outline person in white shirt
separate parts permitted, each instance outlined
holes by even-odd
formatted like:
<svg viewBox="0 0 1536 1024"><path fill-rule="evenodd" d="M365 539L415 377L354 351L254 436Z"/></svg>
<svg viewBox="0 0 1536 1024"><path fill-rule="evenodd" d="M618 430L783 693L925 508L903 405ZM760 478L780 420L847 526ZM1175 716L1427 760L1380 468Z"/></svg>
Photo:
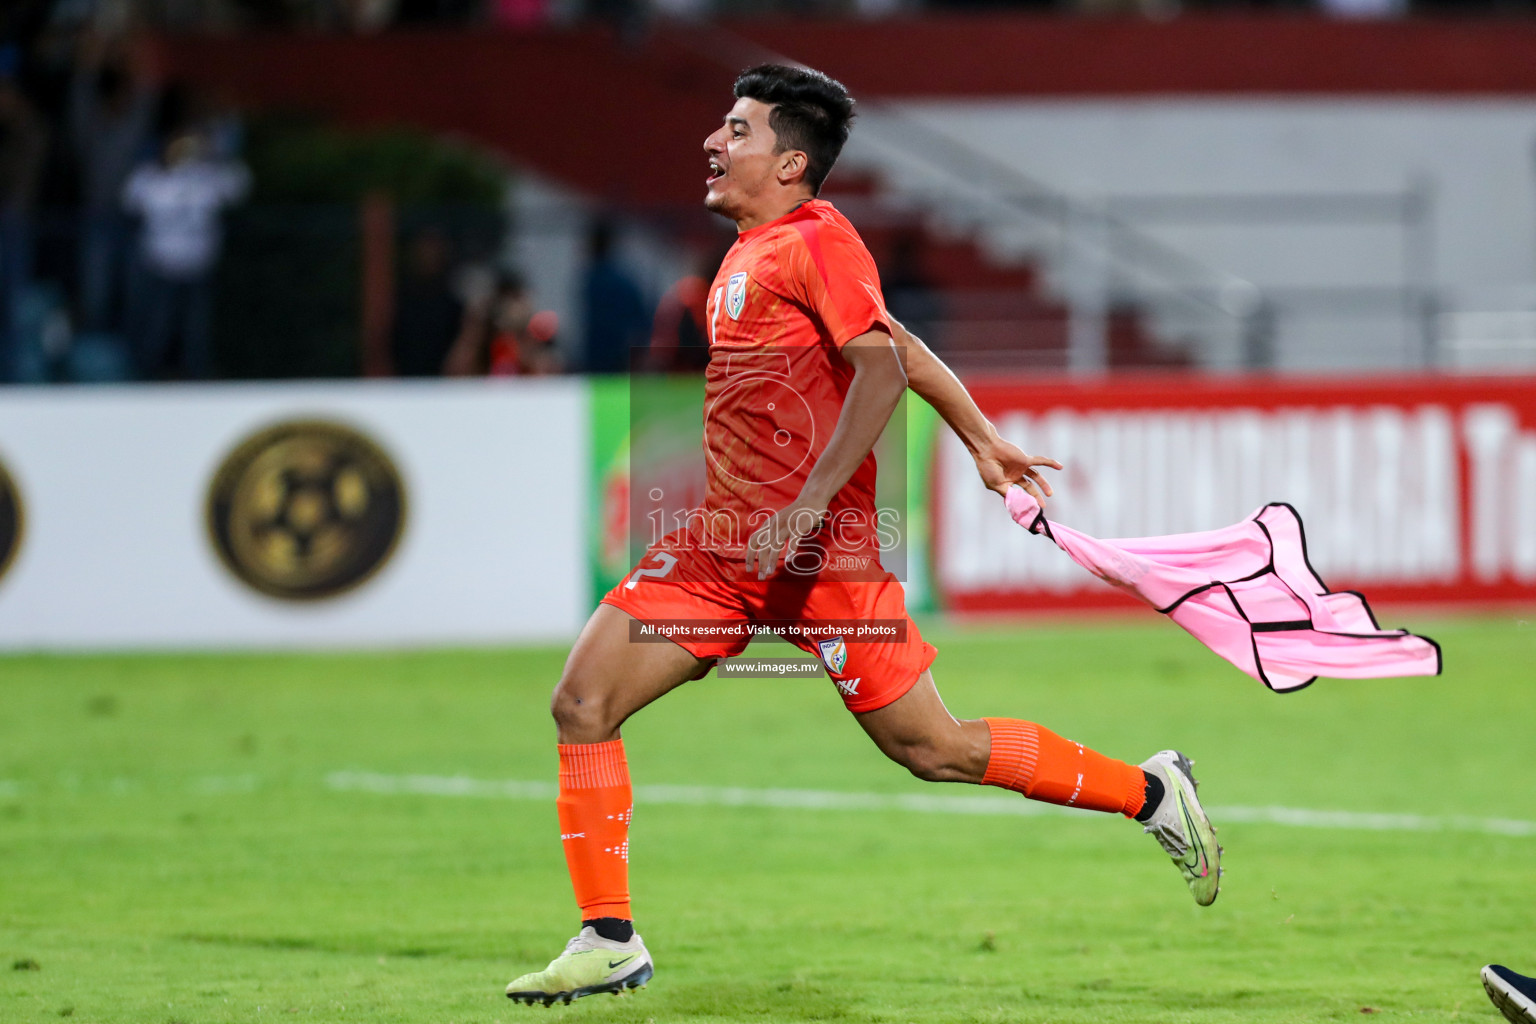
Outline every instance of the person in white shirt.
<svg viewBox="0 0 1536 1024"><path fill-rule="evenodd" d="M124 184L124 208L141 218L136 271L130 302L130 327L138 370L146 379L178 375L186 379L207 379L210 368L209 322L211 313L212 283L222 244L221 215L225 208L243 199L250 189L249 173L240 163L214 161L205 155L206 143L197 133L183 132L168 140L161 160L140 165ZM179 340L179 359L171 363L172 344Z"/></svg>

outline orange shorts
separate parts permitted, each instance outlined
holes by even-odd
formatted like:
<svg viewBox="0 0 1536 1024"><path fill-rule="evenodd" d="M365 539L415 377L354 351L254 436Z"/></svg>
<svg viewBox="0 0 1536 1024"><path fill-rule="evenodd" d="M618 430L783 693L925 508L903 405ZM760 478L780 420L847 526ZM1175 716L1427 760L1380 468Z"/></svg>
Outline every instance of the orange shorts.
<svg viewBox="0 0 1536 1024"><path fill-rule="evenodd" d="M938 655L906 613L902 584L889 572L879 580L837 581L778 574L765 581L733 579L740 569L698 549L676 555L653 548L602 600L649 626L671 628L667 638L699 658L719 660L740 655L752 638L751 626L767 626L800 649L819 656L849 711L866 713L888 705L907 692Z"/></svg>

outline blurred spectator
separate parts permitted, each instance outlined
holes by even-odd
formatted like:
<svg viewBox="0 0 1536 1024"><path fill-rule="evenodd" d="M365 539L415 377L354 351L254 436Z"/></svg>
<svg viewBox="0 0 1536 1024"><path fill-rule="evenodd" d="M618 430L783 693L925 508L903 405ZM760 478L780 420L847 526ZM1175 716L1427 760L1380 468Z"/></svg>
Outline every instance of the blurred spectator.
<svg viewBox="0 0 1536 1024"><path fill-rule="evenodd" d="M643 42L650 14L648 0L584 0L582 8L586 17L608 24L619 38L631 46L638 46Z"/></svg>
<svg viewBox="0 0 1536 1024"><path fill-rule="evenodd" d="M130 229L122 208L123 188L131 172L150 150L157 98L137 54L120 41L109 43L92 34L84 36L69 93L69 128L81 174L81 219L79 301L81 327L91 332L113 332L120 329L121 298L127 275Z"/></svg>
<svg viewBox="0 0 1536 1024"><path fill-rule="evenodd" d="M13 379L16 371L15 360L18 303L31 278L32 262L31 216L37 195L40 173L47 154L48 134L46 123L23 93L18 82L19 54L15 47L0 48L0 382Z"/></svg>
<svg viewBox="0 0 1536 1024"><path fill-rule="evenodd" d="M1320 7L1325 12L1336 17L1351 18L1386 18L1402 16L1408 12L1408 0L1319 0Z"/></svg>
<svg viewBox="0 0 1536 1024"><path fill-rule="evenodd" d="M397 284L391 346L395 375L406 377L437 376L443 372L444 362L460 330L463 308L452 282L452 252L450 240L441 228L430 226L419 230L409 244L403 271Z"/></svg>
<svg viewBox="0 0 1536 1024"><path fill-rule="evenodd" d="M672 372L701 370L707 365L709 341L706 310L710 278L719 265L720 258L694 254L689 271L664 293L657 305L645 368L654 371Z"/></svg>
<svg viewBox="0 0 1536 1024"><path fill-rule="evenodd" d="M922 255L924 242L920 232L906 230L895 239L882 284L887 307L891 315L931 348L938 349L942 340L936 337L936 325L942 318L942 303L923 266Z"/></svg>
<svg viewBox="0 0 1536 1024"><path fill-rule="evenodd" d="M1180 0L1075 0L1070 6L1079 13L1099 16L1136 15L1159 19L1173 17L1179 14L1181 7Z"/></svg>
<svg viewBox="0 0 1536 1024"><path fill-rule="evenodd" d="M489 20L496 26L510 28L526 28L544 24L549 18L549 0L488 0Z"/></svg>
<svg viewBox="0 0 1536 1024"><path fill-rule="evenodd" d="M583 277L581 297L585 324L583 352L583 370L595 373L620 373L628 371L631 349L646 347L651 331L651 312L634 277L619 261L613 250L614 230L611 221L599 220L592 225L588 240L588 262Z"/></svg>
<svg viewBox="0 0 1536 1024"><path fill-rule="evenodd" d="M366 33L384 30L395 19L397 0L335 0L342 21L345 26L355 32Z"/></svg>
<svg viewBox="0 0 1536 1024"><path fill-rule="evenodd" d="M468 24L476 18L482 6L482 0L398 0L395 21L398 25L459 24Z"/></svg>
<svg viewBox="0 0 1536 1024"><path fill-rule="evenodd" d="M236 0L135 0L132 13L139 23L173 31L219 31L237 27L242 20L241 3ZM98 8L108 5L98 3ZM68 4L76 0L65 0Z"/></svg>
<svg viewBox="0 0 1536 1024"><path fill-rule="evenodd" d="M222 242L220 217L224 208L244 198L250 187L249 175L242 164L209 159L206 140L196 132L182 132L167 141L161 160L137 167L125 185L122 201L125 209L142 217L130 317L136 361L143 377L158 378L172 371L170 356L173 341L180 341L179 375L187 379L207 379L210 367L209 321L211 317L212 281Z"/></svg>
<svg viewBox="0 0 1536 1024"><path fill-rule="evenodd" d="M184 80L173 80L163 87L157 111L155 130L157 137L163 140L181 132L194 131L205 140L207 156L215 160L232 160L240 157L244 144L244 125L238 110L229 102Z"/></svg>
<svg viewBox="0 0 1536 1024"><path fill-rule="evenodd" d="M452 376L490 375L495 376L554 374L562 370L554 339L559 321L552 311L538 311L521 276L514 273L502 274L489 291L468 303L462 329L444 364L443 373Z"/></svg>

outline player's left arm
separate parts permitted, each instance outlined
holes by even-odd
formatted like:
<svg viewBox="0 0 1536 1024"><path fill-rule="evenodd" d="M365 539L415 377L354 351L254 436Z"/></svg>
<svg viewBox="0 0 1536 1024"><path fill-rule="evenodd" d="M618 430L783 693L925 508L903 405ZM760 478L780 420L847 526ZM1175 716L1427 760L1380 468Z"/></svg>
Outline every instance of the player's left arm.
<svg viewBox="0 0 1536 1024"><path fill-rule="evenodd" d="M1063 466L1053 458L1028 454L1016 445L1002 438L994 426L980 410L962 382L922 341L893 319L891 323L896 344L902 345L911 389L931 405L953 430L975 460L978 472L987 487L1003 495L1014 484L1022 486L1043 505L1052 492L1049 482L1039 473L1041 466L1061 470Z"/></svg>
<svg viewBox="0 0 1536 1024"><path fill-rule="evenodd" d="M809 474L798 497L754 533L747 544L746 569L764 580L775 571L780 560L789 561L799 543L821 523L834 496L843 488L874 447L908 385L908 378L893 339L882 326L846 342L839 352L855 370L833 434Z"/></svg>

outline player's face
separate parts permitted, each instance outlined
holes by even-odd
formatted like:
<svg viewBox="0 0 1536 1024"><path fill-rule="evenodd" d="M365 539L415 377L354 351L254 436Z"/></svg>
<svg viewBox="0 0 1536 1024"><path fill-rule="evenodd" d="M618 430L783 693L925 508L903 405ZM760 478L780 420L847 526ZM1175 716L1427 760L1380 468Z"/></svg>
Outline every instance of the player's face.
<svg viewBox="0 0 1536 1024"><path fill-rule="evenodd" d="M763 214L776 206L783 188L779 174L788 154L777 152L777 139L769 123L772 106L750 98L737 100L721 127L706 139L704 147L708 159L709 175L706 180L705 208L734 220L740 225L752 226Z"/></svg>

